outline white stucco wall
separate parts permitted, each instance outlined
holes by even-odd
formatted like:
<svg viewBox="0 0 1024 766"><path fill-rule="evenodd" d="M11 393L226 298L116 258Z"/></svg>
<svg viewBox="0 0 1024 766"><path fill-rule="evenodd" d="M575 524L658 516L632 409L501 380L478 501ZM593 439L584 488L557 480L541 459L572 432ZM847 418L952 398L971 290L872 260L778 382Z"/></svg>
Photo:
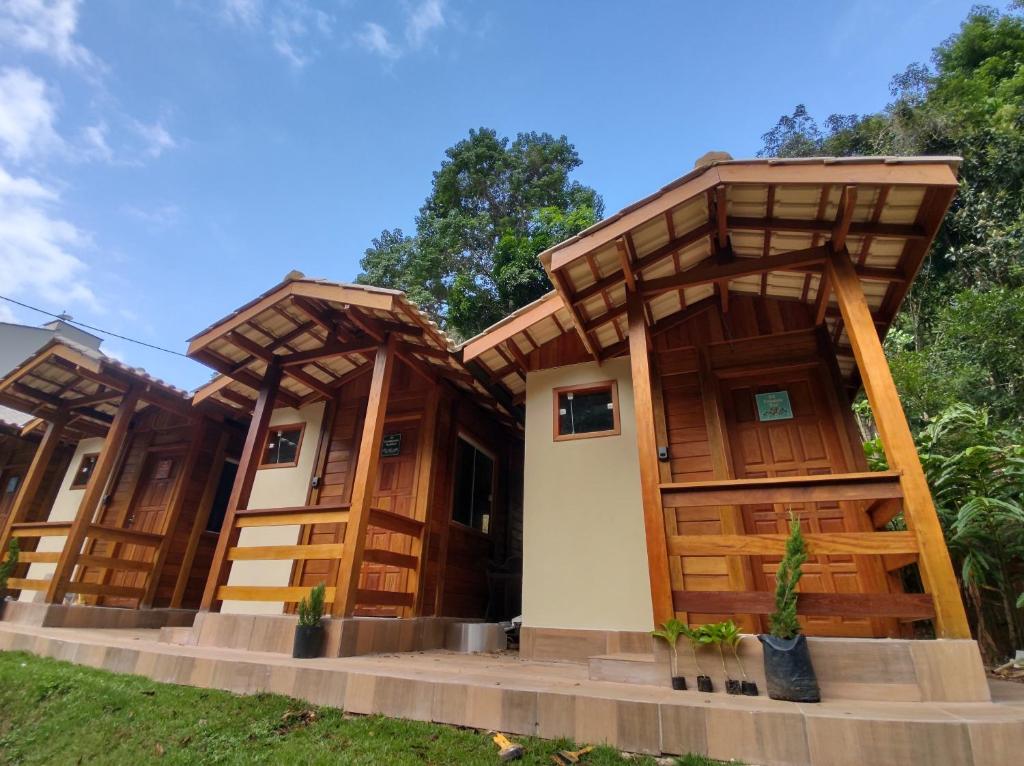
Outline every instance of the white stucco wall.
<svg viewBox="0 0 1024 766"><path fill-rule="evenodd" d="M634 409L629 359L613 359L601 364L586 363L530 373L527 377L525 455L523 613L525 626L568 629L651 630L653 622L638 464ZM614 379L618 383L621 435L554 442L553 437L553 388L604 381Z"/></svg>
<svg viewBox="0 0 1024 766"><path fill-rule="evenodd" d="M72 489L70 486L79 467L83 455L102 452L104 438L90 438L79 441L47 518L48 521L72 521L76 515L86 488ZM27 579L50 579L57 565L52 563L32 563L28 571ZM60 552L63 548L65 536L40 538L36 551L45 552ZM31 601L42 598L43 593L38 591L22 591L18 600Z"/></svg>
<svg viewBox="0 0 1024 766"><path fill-rule="evenodd" d="M280 408L275 410L271 419L271 427L302 422L306 423L296 466L284 468L262 468L257 471L248 507L257 509L302 506L306 503L314 466L325 404L321 402L300 409ZM232 561L228 585L267 586L288 586L292 568L292 561ZM300 525L274 527L251 527L240 530L239 547L297 544ZM227 613L280 614L284 608L282 602L224 601L220 610Z"/></svg>

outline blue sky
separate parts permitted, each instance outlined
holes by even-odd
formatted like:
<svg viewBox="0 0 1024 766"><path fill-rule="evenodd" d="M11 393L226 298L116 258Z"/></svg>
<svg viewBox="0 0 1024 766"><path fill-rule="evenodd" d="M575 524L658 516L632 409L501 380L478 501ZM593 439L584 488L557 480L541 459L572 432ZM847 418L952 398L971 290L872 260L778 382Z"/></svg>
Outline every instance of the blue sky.
<svg viewBox="0 0 1024 766"><path fill-rule="evenodd" d="M475 127L490 126L505 135L532 130L568 135L584 161L576 177L600 191L610 213L687 171L701 153L715 148L750 157L778 116L802 101L816 115L872 111L885 106L890 78L957 29L972 3L947 1L674 3L312 0L96 0L0 0L0 294L182 352L188 337L279 281L291 269L340 281L354 278L363 250L384 227L410 229L445 149ZM110 338L104 350L185 388L200 385L211 373L191 361ZM0 320L40 323L44 317L0 301Z"/></svg>

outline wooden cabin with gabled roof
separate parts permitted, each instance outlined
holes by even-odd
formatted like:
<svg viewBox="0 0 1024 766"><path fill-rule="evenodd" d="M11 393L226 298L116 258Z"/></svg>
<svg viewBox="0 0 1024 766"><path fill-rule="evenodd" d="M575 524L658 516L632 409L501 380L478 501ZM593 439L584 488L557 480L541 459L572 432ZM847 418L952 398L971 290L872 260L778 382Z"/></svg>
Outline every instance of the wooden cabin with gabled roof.
<svg viewBox="0 0 1024 766"><path fill-rule="evenodd" d="M227 459L241 447L241 429L213 407L193 408L188 394L99 352L58 336L36 351L0 381L0 403L35 417L24 428L38 443L19 476L18 486L0 529L0 544L6 552L8 539L19 538L21 564L8 585L26 601L58 606L66 601L104 607L195 609L199 604L217 533L205 529L210 513L216 514L217 488L224 479Z"/></svg>
<svg viewBox="0 0 1024 766"><path fill-rule="evenodd" d="M491 382L478 366L461 362L450 339L399 291L314 280L292 271L283 282L190 339L189 356L213 368L219 375L195 394L196 404L210 399L251 419L202 606L211 612L277 615L290 610L316 584L325 583L330 613L336 617L381 616L511 617L517 614L521 524L517 498L521 479L521 411L509 391Z"/></svg>
<svg viewBox="0 0 1024 766"><path fill-rule="evenodd" d="M540 255L555 290L461 345L462 361L480 366L525 405L523 648L567 644L603 645L601 635L649 629L673 616L698 624L732 617L748 631L764 630L790 512L800 517L810 549L799 601L800 617L811 636L908 636L913 622L930 619L939 637L970 637L965 615L935 510L881 345L957 189L956 158L869 158L736 161L714 157L670 185ZM864 386L891 470L869 473L849 399ZM902 569L917 568L924 593L906 593ZM894 530L887 525L901 511L906 529Z"/></svg>

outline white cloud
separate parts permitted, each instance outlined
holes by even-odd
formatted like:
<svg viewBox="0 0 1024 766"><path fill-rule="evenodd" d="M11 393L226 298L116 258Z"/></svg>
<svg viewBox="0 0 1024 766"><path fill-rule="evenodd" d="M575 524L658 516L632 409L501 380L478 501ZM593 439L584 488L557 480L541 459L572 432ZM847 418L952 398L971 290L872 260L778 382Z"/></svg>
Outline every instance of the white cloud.
<svg viewBox="0 0 1024 766"><path fill-rule="evenodd" d="M221 12L224 18L231 23L247 27L255 27L260 23L263 9L261 0L223 0Z"/></svg>
<svg viewBox="0 0 1024 766"><path fill-rule="evenodd" d="M366 22L361 30L355 37L357 43L365 50L384 57L394 59L401 55L400 50L390 40L387 30L379 24L372 22Z"/></svg>
<svg viewBox="0 0 1024 766"><path fill-rule="evenodd" d="M427 38L432 31L445 25L445 21L443 9L443 0L425 0L412 9L408 17L406 27L406 38L412 48L417 49L423 46Z"/></svg>
<svg viewBox="0 0 1024 766"><path fill-rule="evenodd" d="M133 119L132 126L143 142L142 152L148 157L154 159L158 158L166 151L177 147L177 142L171 135L160 121L148 124Z"/></svg>
<svg viewBox="0 0 1024 766"><path fill-rule="evenodd" d="M151 208L144 208L133 205L125 205L121 208L124 213L157 228L164 228L174 225L178 221L180 214L180 208L173 204L166 204Z"/></svg>
<svg viewBox="0 0 1024 766"><path fill-rule="evenodd" d="M90 237L74 225L52 213L47 204L56 201L57 195L34 179L13 177L0 167L0 272L4 278L3 285L8 294L42 298L47 304L65 307L76 303L100 311L100 305L86 281L87 265L72 251L90 245Z"/></svg>
<svg viewBox="0 0 1024 766"><path fill-rule="evenodd" d="M54 129L56 110L54 105L49 99L45 82L27 70L20 68L0 69L0 150L12 160L19 161L42 155L53 149L62 147L62 142Z"/></svg>
<svg viewBox="0 0 1024 766"><path fill-rule="evenodd" d="M85 155L89 158L109 162L113 161L113 152L107 140L108 126L104 120L94 125L88 126L83 130L83 137L85 144Z"/></svg>
<svg viewBox="0 0 1024 766"><path fill-rule="evenodd" d="M0 41L24 51L49 55L63 64L85 67L99 66L99 62L93 54L74 39L78 23L79 0L5 0L0 5Z"/></svg>

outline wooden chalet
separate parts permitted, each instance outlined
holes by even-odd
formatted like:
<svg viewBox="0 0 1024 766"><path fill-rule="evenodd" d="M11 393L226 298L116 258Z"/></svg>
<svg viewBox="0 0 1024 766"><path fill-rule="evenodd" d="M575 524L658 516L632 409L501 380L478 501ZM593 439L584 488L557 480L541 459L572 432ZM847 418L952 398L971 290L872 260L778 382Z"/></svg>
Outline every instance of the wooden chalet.
<svg viewBox="0 0 1024 766"><path fill-rule="evenodd" d="M196 404L211 400L251 420L203 600L203 610L270 615L291 609L315 585L324 582L332 616L488 617L509 617L518 613L521 462L520 411L509 394L474 365L462 364L450 339L400 292L306 278L294 271L284 281L191 339L188 354L220 374L195 394Z"/></svg>
<svg viewBox="0 0 1024 766"><path fill-rule="evenodd" d="M3 529L29 468L41 438L36 426L41 421L33 421L25 425L0 421L0 529ZM59 488L60 484L71 458L73 445L63 444L58 447L49 464L26 516L27 520L34 521L45 519Z"/></svg>
<svg viewBox="0 0 1024 766"><path fill-rule="evenodd" d="M5 488L12 484L8 476L18 477L12 498L5 494L0 541L5 551L10 537L19 538L22 565L8 584L24 600L61 604L70 593L80 602L102 606L195 608L199 603L217 534L205 528L216 502L226 458L240 449L240 429L230 427L219 413L192 408L188 394L91 349L57 337L29 357L0 381L0 402L37 418L24 429L35 442L33 450L17 449L15 461L4 468Z"/></svg>
<svg viewBox="0 0 1024 766"><path fill-rule="evenodd" d="M749 631L762 630L773 607L773 579L792 512L801 518L810 550L798 605L808 633L827 636L894 636L907 634L912 621L931 620L939 637L969 638L967 622L929 490L880 344L923 260L957 188L956 158L875 158L735 161L723 157L706 162L668 186L540 255L555 290L462 345L462 362L480 365L526 409L524 516L524 627L539 640L581 631L645 631L673 616L698 623L732 616ZM869 473L849 399L863 386L891 469ZM924 593L906 592L901 570L916 568ZM907 526L897 531L888 524L901 510Z"/></svg>

